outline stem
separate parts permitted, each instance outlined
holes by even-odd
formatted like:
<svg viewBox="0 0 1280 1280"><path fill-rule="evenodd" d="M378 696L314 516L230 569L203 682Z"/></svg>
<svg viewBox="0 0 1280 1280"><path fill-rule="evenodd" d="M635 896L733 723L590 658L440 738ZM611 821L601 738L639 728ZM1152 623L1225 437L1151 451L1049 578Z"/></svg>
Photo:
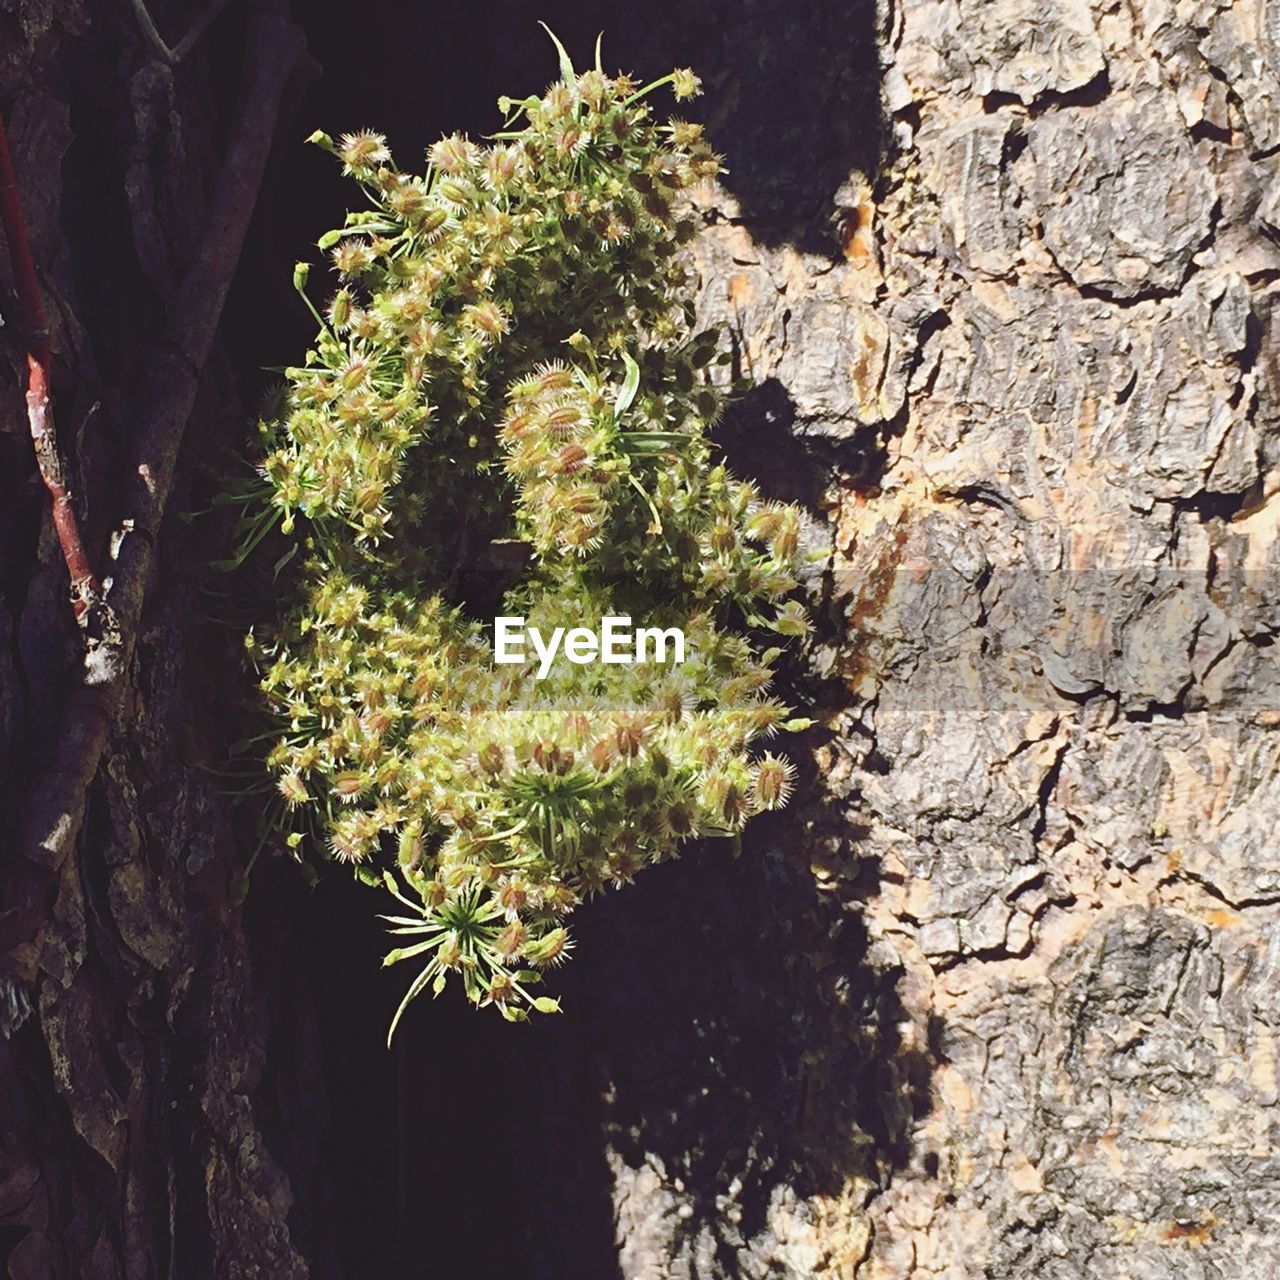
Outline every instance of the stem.
<svg viewBox="0 0 1280 1280"><path fill-rule="evenodd" d="M160 61L171 67L178 65L186 56L207 28L227 4L229 0L214 0L178 43L171 49L161 35L143 0L132 0L133 9L144 37Z"/></svg>
<svg viewBox="0 0 1280 1280"><path fill-rule="evenodd" d="M622 103L623 108L629 106L655 90L671 82L674 78L674 73L670 73L651 82L631 95Z"/></svg>
<svg viewBox="0 0 1280 1280"><path fill-rule="evenodd" d="M652 515L654 524L653 532L660 535L664 532L660 516L653 500L640 482L632 472L628 471L626 475L629 482L644 499Z"/></svg>
<svg viewBox="0 0 1280 1280"><path fill-rule="evenodd" d="M50 390L50 355L47 320L26 232L25 221L4 125L0 118L0 220L9 249L22 324L26 334L28 380L26 400L30 433L41 477L50 497L53 521L71 580L71 602L78 620L84 616L93 600L100 596L100 586L87 555L56 442Z"/></svg>

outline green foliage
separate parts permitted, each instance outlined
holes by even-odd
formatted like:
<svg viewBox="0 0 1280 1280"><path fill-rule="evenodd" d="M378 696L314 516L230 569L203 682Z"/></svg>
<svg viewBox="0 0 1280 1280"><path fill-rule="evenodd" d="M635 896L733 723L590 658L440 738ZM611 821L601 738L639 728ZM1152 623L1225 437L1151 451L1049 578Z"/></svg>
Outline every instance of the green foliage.
<svg viewBox="0 0 1280 1280"><path fill-rule="evenodd" d="M263 431L270 512L297 541L294 590L268 640L249 637L266 699L282 728L268 760L296 829L287 842L296 849L308 825L367 881L388 886L408 913L387 918L410 943L386 957L423 965L403 1003L457 975L469 999L517 1020L558 1006L530 989L571 950L564 920L583 897L629 880L697 835L735 836L753 813L786 803L792 766L758 744L778 729L802 726L767 690L778 649L757 652L757 634L804 632L804 610L784 598L793 590L800 526L795 509L765 501L716 461L705 431L721 410L719 333L695 330L689 271L680 249L695 233L681 196L720 168L696 124L654 121L647 97L667 83L680 99L698 91L692 72L680 71L644 88L595 68L577 76L562 56L563 77L540 97L500 102L507 126L484 146L454 134L431 146L425 175L400 172L379 134L312 139L337 155L370 204L320 239L341 280L303 365L289 370L287 406ZM449 594L464 549L511 539L529 545L529 565L502 605L545 631L628 614L640 625L684 628L688 655L682 666L556 664L546 680L495 662L486 629Z"/></svg>

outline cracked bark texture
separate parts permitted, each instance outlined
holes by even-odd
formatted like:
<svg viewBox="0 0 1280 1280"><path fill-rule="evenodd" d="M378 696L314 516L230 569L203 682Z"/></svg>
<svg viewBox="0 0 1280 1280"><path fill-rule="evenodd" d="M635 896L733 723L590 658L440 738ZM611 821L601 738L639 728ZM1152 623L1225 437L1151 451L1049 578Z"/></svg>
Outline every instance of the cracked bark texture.
<svg viewBox="0 0 1280 1280"><path fill-rule="evenodd" d="M890 147L878 179L841 188L842 259L759 245L723 198L701 246L705 310L733 318L749 374L781 384L799 437L831 463L829 599L837 619L812 659L844 695L818 753L829 837L813 864L821 888L867 922L867 967L895 975L902 1045L887 1061L903 1092L924 1077L895 1151L876 1135L848 1162L837 1244L831 1245L829 1201L811 1197L791 1210L810 1225L805 1253L739 1263L739 1274L892 1277L1211 1278L1250 1280L1280 1268L1276 1021L1280 676L1274 645L1280 522L1276 340L1277 11L1260 3L1034 4L903 0L880 6L878 38ZM647 1260L634 1275L720 1275L686 1242L674 1270Z"/></svg>
<svg viewBox="0 0 1280 1280"><path fill-rule="evenodd" d="M703 111L730 168L695 249L704 317L729 321L738 370L753 382L721 432L732 463L811 509L817 635L794 683L822 709L791 810L753 823L743 858L703 848L582 912L578 955L563 977L566 1014L520 1032L434 1005L406 1023L395 1059L380 1044L399 989L377 974L380 938L368 898L308 901L297 881L264 865L243 907L232 889L254 841L202 766L218 758L242 687L232 643L192 620L217 535L170 520L130 687L76 855L65 864L36 1015L0 1052L0 1266L25 1277L529 1275L550 1280L909 1280L1261 1280L1280 1271L1278 1101L1280 610L1280 378L1274 334L1280 253L1280 27L1264 0L1098 3L1081 0L881 0L880 6L733 0L580 5L497 0L492 9L416 15L377 58L347 59L344 8L319 5L307 35L338 66L294 131L380 126L401 152L459 125L487 132L497 92L533 90L553 68L528 50L544 16L576 53L604 26L606 56L653 74L688 61L707 79ZM0 86L56 334L58 420L99 534L167 283L192 249L238 51L234 4L178 73L148 60L125 5L0 1ZM59 696L71 635L59 562L24 439L21 387L14 371L0 377L0 776L6 828ZM173 508L191 506L196 465L243 438L253 366L291 362L306 330L287 306L288 263L334 217L328 189L299 181L289 199L266 198L237 313L204 373ZM151 6L173 40L200 6Z"/></svg>

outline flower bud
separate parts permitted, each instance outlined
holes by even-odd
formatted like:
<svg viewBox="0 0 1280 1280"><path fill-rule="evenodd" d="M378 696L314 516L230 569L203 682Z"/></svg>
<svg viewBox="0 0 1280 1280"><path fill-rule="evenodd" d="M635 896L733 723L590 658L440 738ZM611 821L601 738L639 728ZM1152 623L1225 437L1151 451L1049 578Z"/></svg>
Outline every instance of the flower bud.
<svg viewBox="0 0 1280 1280"><path fill-rule="evenodd" d="M790 761L767 753L755 767L753 788L756 808L770 810L783 807L790 796L794 774L794 767Z"/></svg>
<svg viewBox="0 0 1280 1280"><path fill-rule="evenodd" d="M681 68L672 73L672 90L675 97L679 100L684 100L697 95L701 90L701 81L689 68Z"/></svg>

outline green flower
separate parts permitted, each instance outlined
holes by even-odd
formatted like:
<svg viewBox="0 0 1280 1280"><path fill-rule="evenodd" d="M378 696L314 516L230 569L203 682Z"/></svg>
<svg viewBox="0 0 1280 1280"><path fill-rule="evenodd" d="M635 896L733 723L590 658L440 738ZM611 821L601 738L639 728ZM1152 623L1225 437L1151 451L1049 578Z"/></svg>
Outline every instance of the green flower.
<svg viewBox="0 0 1280 1280"><path fill-rule="evenodd" d="M290 850L310 830L321 850L392 892L406 912L389 920L408 943L386 957L420 966L395 1019L418 994L460 984L468 1000L516 1020L559 1007L536 987L572 950L566 919L583 899L674 855L688 839L737 833L753 813L785 804L793 782L790 763L759 748L792 714L770 694L775 634L804 635L807 615L793 596L803 523L794 508L766 502L716 460L707 432L724 405L720 332L693 328L693 284L681 248L694 232L683 193L720 169L698 125L654 120L648 97L663 84L684 99L700 86L684 69L645 89L595 68L577 76L563 56L563 77L540 97L505 103L506 127L485 144L454 133L431 146L425 173L400 173L381 134L315 135L363 189L363 208L320 239L341 279L303 363L290 370L283 411L262 426L265 509L250 518L249 543L279 523L295 544L278 617L247 642L280 733L267 758L287 817ZM555 663L545 680L495 661L485 624L493 611L523 615L544 634L621 615L686 635L684 665ZM469 566L516 545L524 566L477 618L463 606Z"/></svg>

